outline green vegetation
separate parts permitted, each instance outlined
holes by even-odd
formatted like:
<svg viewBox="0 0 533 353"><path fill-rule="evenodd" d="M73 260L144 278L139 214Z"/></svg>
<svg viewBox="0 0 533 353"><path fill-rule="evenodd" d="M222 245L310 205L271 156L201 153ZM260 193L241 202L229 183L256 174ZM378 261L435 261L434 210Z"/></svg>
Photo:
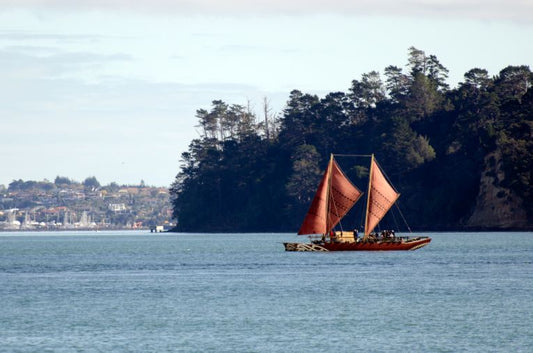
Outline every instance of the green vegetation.
<svg viewBox="0 0 533 353"><path fill-rule="evenodd" d="M531 228L533 224L533 193L531 179L533 168L533 75L528 66L507 66L496 77L489 77L487 70L475 68L467 72L457 88L450 89L446 82L448 71L434 56L412 47L408 55L407 72L395 66L384 68L384 81L376 70L362 75L361 80L353 80L348 92L331 92L323 98L293 90L280 117L272 117L266 100L262 119L245 107L214 100L211 110L197 110L197 116L202 133L201 137L192 141L187 152L182 154L181 169L171 188L174 215L178 220L178 229L182 231L295 231L303 218L330 153L359 154L375 154L395 186L402 194L399 205L412 228L438 229L483 228ZM364 177L367 171L361 163L347 168L355 173L355 179Z"/></svg>

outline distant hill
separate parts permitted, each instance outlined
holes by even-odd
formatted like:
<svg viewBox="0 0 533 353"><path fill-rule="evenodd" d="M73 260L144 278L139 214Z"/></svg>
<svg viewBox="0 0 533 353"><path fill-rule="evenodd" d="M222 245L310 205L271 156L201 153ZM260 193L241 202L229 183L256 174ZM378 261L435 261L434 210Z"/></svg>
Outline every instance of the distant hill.
<svg viewBox="0 0 533 353"><path fill-rule="evenodd" d="M14 180L6 189L0 190L0 230L50 230L73 229L146 229L158 225L172 227L171 208L168 188L150 187L143 185L120 185L113 183L102 187L95 177L89 177L82 184L67 178L58 176L54 182L46 181L32 181Z"/></svg>
<svg viewBox="0 0 533 353"><path fill-rule="evenodd" d="M197 116L202 137L191 141L189 150L182 154L180 171L170 190L173 204L173 215L179 220L178 231L296 231L308 207L330 153L359 154L374 153L395 186L402 194L399 201L402 213L391 214L397 219L384 220L383 227L406 228L398 219L406 218L412 229L441 230L472 229L533 229L533 187L531 181L533 166L533 76L528 66L508 66L491 78L485 69L473 68L464 74L464 80L455 88L450 88L446 82L448 71L435 56L412 47L407 58L407 70L391 65L384 69L384 77L374 70L351 82L348 92L332 92L322 97L293 90L281 115L273 115L267 103L260 116L240 105L231 105L219 100L213 101L211 110L198 109ZM354 176L356 184L361 182L368 171L362 160L344 166ZM360 224L360 217L355 216L352 223L344 226L349 229Z"/></svg>

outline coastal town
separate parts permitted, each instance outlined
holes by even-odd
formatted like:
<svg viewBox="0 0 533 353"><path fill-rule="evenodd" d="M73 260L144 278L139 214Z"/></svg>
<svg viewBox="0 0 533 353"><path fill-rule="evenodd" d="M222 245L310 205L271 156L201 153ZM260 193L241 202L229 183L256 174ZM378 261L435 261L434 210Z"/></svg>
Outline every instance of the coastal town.
<svg viewBox="0 0 533 353"><path fill-rule="evenodd" d="M7 186L0 184L0 231L35 230L104 230L127 229L144 229L157 232L172 229L175 225L172 221L172 210L169 199L169 192L167 188L161 187L146 186L142 180L139 185L119 185L113 182L102 187L95 177L90 177L80 183L67 178L58 176L53 183L47 180L41 181L31 181L15 180Z"/></svg>

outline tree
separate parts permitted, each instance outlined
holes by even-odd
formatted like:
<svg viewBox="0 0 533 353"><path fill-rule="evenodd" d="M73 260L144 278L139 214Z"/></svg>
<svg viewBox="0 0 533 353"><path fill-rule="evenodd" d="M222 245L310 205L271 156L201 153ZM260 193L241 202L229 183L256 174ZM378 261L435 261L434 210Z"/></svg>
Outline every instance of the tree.
<svg viewBox="0 0 533 353"><path fill-rule="evenodd" d="M439 61L434 55L430 55L427 62L428 72L428 78L434 82L439 92L444 92L448 90L449 86L445 81L448 77L449 70L442 65Z"/></svg>
<svg viewBox="0 0 533 353"><path fill-rule="evenodd" d="M66 177L56 176L55 181L54 179L54 184L58 186L61 185L69 185L73 182L68 178Z"/></svg>
<svg viewBox="0 0 533 353"><path fill-rule="evenodd" d="M272 130L272 110L270 106L270 101L266 98L268 97L264 97L263 100L263 108L264 124L263 126L265 134L266 139L269 140L271 139Z"/></svg>
<svg viewBox="0 0 533 353"><path fill-rule="evenodd" d="M202 138L216 138L218 129L218 122L213 115L210 115L208 111L204 109L198 109L196 112L196 117L199 121L199 123L196 127L202 127L202 133L200 134Z"/></svg>
<svg viewBox="0 0 533 353"><path fill-rule="evenodd" d="M432 160L436 157L435 151L429 142L428 138L417 134L409 125L407 120L397 117L392 117L388 130L382 135L384 154L385 152L385 161L391 166L393 170L402 171L408 171L419 167L423 164Z"/></svg>
<svg viewBox="0 0 533 353"><path fill-rule="evenodd" d="M321 171L319 164L321 157L314 146L310 145L302 145L296 148L296 149L291 157L292 165L291 173L286 186L287 193L290 198L288 209L293 216L297 215L298 220L301 218L309 206L317 187L321 175Z"/></svg>
<svg viewBox="0 0 533 353"><path fill-rule="evenodd" d="M256 135L258 130L256 122L256 116L251 111L249 107L245 107L238 105L232 105L229 113L237 117L236 120L238 122L237 127L237 137L240 141L252 135Z"/></svg>
<svg viewBox="0 0 533 353"><path fill-rule="evenodd" d="M496 146L502 151L502 160L505 177L503 181L503 185L515 191L515 193L522 196L524 201L524 206L530 214L533 214L533 203L528 201L533 200L533 139L530 137L533 136L533 90L529 89L527 93L522 96L520 100L507 104L502 119L506 122L498 132Z"/></svg>
<svg viewBox="0 0 533 353"><path fill-rule="evenodd" d="M352 87L350 88L351 94L350 96L355 104L356 107L363 108L375 107L377 104L385 99L385 90L378 71L372 71L362 75L361 81L353 80L352 83Z"/></svg>
<svg viewBox="0 0 533 353"><path fill-rule="evenodd" d="M116 182L112 182L105 187L105 188L112 192L117 192L120 188L120 187Z"/></svg>
<svg viewBox="0 0 533 353"><path fill-rule="evenodd" d="M411 77L415 77L419 74L426 75L427 73L427 69L428 59L424 51L418 49L412 46L407 50L409 51L408 58L408 66L411 70Z"/></svg>
<svg viewBox="0 0 533 353"><path fill-rule="evenodd" d="M460 86L468 86L475 89L482 91L487 91L489 88L492 82L490 78L486 69L475 68L470 70L464 74L465 82L460 84Z"/></svg>
<svg viewBox="0 0 533 353"><path fill-rule="evenodd" d="M405 105L408 114L412 121L420 120L430 115L438 109L443 100L442 95L438 92L436 84L426 76L421 73L417 73L414 77L411 85L409 89L409 93L405 101Z"/></svg>
<svg viewBox="0 0 533 353"><path fill-rule="evenodd" d="M97 177L91 176L93 177L87 177L82 184L83 184L85 188L92 189L96 189L100 187L100 184L96 178Z"/></svg>
<svg viewBox="0 0 533 353"><path fill-rule="evenodd" d="M515 99L521 101L522 96L531 88L533 80L533 75L528 66L509 66L501 70L495 81L496 92L502 101L506 101Z"/></svg>
<svg viewBox="0 0 533 353"><path fill-rule="evenodd" d="M319 99L316 95L304 94L300 91L294 89L290 94L286 107L283 112L283 117L280 128L281 129L279 138L286 148L291 149L303 144L306 144L309 136L313 134L317 117L315 109L319 103Z"/></svg>
<svg viewBox="0 0 533 353"><path fill-rule="evenodd" d="M213 121L214 126L219 130L215 133L213 137L218 138L219 141L223 141L227 134L231 133L231 128L233 123L228 115L228 105L224 102L220 100L216 100L212 102L212 108L209 114L210 117Z"/></svg>
<svg viewBox="0 0 533 353"><path fill-rule="evenodd" d="M448 87L445 80L448 76L448 71L438 60L435 55L426 56L425 52L410 46L409 50L408 65L411 69L410 84L407 96L406 95L405 104L412 121L420 120L430 115L442 106L444 101L443 94L447 91Z"/></svg>
<svg viewBox="0 0 533 353"><path fill-rule="evenodd" d="M483 147L488 150L494 143L494 127L500 119L500 106L497 95L494 92L494 85L492 80L488 76L488 72L483 69L475 68L464 74L465 82L459 84L459 88L453 92L451 96L455 107L455 114L456 120L454 124L453 136L455 136L454 144L458 147L462 148L472 156L477 155L482 158L479 154L479 148Z"/></svg>
<svg viewBox="0 0 533 353"><path fill-rule="evenodd" d="M389 66L385 68L386 82L386 87L388 91L389 95L394 103L397 103L401 101L408 95L409 91L410 81L407 75L403 74L402 69L395 66Z"/></svg>

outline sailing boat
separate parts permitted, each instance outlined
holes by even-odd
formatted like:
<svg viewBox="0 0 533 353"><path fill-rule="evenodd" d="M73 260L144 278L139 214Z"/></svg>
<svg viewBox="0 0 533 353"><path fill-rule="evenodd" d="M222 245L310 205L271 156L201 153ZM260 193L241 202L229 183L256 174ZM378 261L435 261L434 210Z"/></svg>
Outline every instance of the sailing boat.
<svg viewBox="0 0 533 353"><path fill-rule="evenodd" d="M337 163L332 153L329 162L310 207L299 230L298 235L310 235L311 243L284 243L285 251L376 251L399 250L413 250L423 247L432 240L428 237L414 237L396 236L393 231L384 231L379 234L373 231L381 220L397 200L400 195L389 182L372 154L371 159L366 209L364 234L360 237L357 230L347 231L334 229L360 198L363 194L346 176Z"/></svg>

